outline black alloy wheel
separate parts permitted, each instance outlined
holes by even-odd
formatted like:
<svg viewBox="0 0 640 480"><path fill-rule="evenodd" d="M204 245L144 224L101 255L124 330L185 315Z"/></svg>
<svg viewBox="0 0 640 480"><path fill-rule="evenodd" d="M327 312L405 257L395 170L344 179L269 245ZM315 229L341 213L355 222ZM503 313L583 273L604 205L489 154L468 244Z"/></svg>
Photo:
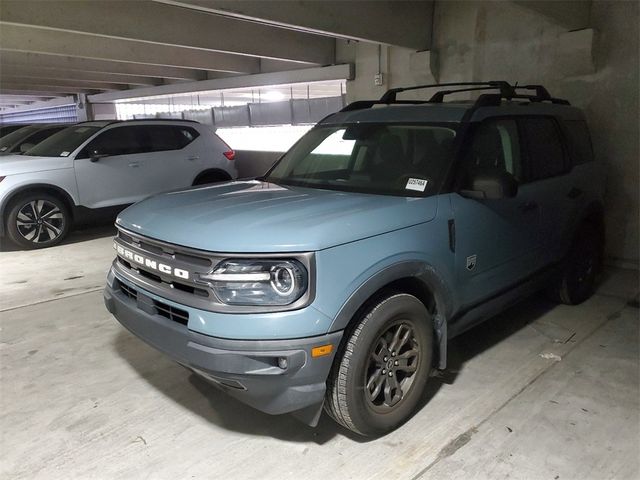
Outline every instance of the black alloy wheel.
<svg viewBox="0 0 640 480"><path fill-rule="evenodd" d="M340 350L337 354L327 382L325 410L336 422L358 434L366 436L380 436L392 431L410 418L419 403L430 373L433 350L433 315L419 299L409 294L389 292L371 303L359 317L355 318L353 326L347 330Z"/></svg>

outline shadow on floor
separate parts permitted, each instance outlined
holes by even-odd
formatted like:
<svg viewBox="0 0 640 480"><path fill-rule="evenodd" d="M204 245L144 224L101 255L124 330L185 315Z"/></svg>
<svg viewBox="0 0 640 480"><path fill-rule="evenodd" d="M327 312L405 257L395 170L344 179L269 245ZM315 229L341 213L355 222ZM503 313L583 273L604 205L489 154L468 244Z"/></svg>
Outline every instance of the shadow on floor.
<svg viewBox="0 0 640 480"><path fill-rule="evenodd" d="M169 358L145 344L124 329L116 338L114 346L117 353L123 358L147 381L156 389L209 422L223 428L252 435L269 436L287 441L308 442L323 444L339 433L357 442L366 442L372 440L360 437L339 426L324 413L315 429L303 424L288 415L272 416L264 414L233 399L217 388L173 362ZM541 294L527 299L497 316L459 336L449 343L448 368L429 380L420 408L424 407L436 394L443 384L454 384L459 373L467 362L484 351L500 343L545 314L556 306Z"/></svg>

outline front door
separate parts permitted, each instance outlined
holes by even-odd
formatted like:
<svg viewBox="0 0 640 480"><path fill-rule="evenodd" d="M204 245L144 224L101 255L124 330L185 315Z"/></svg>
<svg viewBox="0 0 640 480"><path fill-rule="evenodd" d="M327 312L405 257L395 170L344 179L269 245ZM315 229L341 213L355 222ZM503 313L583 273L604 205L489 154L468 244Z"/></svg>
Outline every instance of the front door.
<svg viewBox="0 0 640 480"><path fill-rule="evenodd" d="M455 259L457 283L462 308L470 307L510 287L535 271L541 250L540 223L540 207L538 203L536 189L526 184L521 184L515 197L496 200L466 198L456 193L451 194L451 198L455 228ZM460 177L479 171L503 170L520 180L525 175L517 123L512 119L489 119L479 125L472 134L472 142L459 173Z"/></svg>
<svg viewBox="0 0 640 480"><path fill-rule="evenodd" d="M77 156L74 162L74 167L77 181L80 200L82 205L91 208L96 208L133 203L142 199L155 192L154 185L147 171L150 167L153 154L148 151L140 134L138 126L116 126L101 133L88 144Z"/></svg>

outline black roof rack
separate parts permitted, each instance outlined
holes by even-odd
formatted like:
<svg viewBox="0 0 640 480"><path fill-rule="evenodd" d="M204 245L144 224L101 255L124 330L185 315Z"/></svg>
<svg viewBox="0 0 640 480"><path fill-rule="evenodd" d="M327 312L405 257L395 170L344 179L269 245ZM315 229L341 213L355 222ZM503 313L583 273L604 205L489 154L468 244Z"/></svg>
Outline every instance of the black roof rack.
<svg viewBox="0 0 640 480"><path fill-rule="evenodd" d="M488 82L468 82L433 84L390 89L379 100L359 101L351 103L343 108L341 112L370 108L375 105L382 104L386 105L409 104L442 103L445 96L462 92L489 90L498 90L500 93L480 95L476 101L473 108L492 105L499 105L502 100L525 99L531 102L542 102L547 101L554 104L571 105L567 100L552 97L543 85L512 85L505 81L490 81ZM438 90L428 101L416 100L397 100L397 93L419 89L438 88L442 87L456 87L451 89ZM534 91L534 94L528 94L518 93L517 90L523 90Z"/></svg>

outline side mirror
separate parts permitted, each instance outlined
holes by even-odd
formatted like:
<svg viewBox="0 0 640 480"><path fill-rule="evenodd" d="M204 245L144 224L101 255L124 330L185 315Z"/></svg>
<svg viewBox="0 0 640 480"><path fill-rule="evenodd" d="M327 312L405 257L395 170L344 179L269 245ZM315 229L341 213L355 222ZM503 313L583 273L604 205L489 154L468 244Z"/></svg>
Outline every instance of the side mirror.
<svg viewBox="0 0 640 480"><path fill-rule="evenodd" d="M469 198L493 200L516 197L518 190L518 182L510 173L503 171L494 171L490 172L480 172L472 175L468 183L468 188L460 190L461 195Z"/></svg>
<svg viewBox="0 0 640 480"><path fill-rule="evenodd" d="M35 144L31 143L24 143L20 145L20 153L24 153L35 146Z"/></svg>
<svg viewBox="0 0 640 480"><path fill-rule="evenodd" d="M102 158L108 157L110 155L103 153L101 153L97 150L93 150L92 152L91 150L89 157L91 162L96 162Z"/></svg>

